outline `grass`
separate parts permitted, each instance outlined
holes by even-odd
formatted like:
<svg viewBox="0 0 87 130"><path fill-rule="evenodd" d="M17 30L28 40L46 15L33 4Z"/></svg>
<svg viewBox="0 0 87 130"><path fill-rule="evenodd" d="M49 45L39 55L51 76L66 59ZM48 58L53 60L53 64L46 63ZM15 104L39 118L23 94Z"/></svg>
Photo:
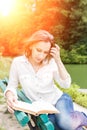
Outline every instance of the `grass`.
<svg viewBox="0 0 87 130"><path fill-rule="evenodd" d="M0 79L2 79L6 77L8 77L11 63L12 62L12 58L8 57L4 57L0 56Z"/></svg>
<svg viewBox="0 0 87 130"><path fill-rule="evenodd" d="M66 89L60 87L56 81L55 83L59 89L60 88L63 92L67 93L72 97L73 101L82 106L86 108L87 108L87 93L84 93L79 91L80 88L81 87L76 84L72 83L70 88Z"/></svg>
<svg viewBox="0 0 87 130"><path fill-rule="evenodd" d="M2 79L6 77L8 77L11 63L12 59L8 57L4 57L0 56L0 79ZM3 104L5 101L3 94L4 93L0 93L0 104ZM5 129L1 124L0 129L1 130L5 130Z"/></svg>
<svg viewBox="0 0 87 130"><path fill-rule="evenodd" d="M5 102L5 100L4 95L1 91L0 96L0 104L6 103Z"/></svg>
<svg viewBox="0 0 87 130"><path fill-rule="evenodd" d="M2 125L1 127L0 125L0 130L5 130Z"/></svg>

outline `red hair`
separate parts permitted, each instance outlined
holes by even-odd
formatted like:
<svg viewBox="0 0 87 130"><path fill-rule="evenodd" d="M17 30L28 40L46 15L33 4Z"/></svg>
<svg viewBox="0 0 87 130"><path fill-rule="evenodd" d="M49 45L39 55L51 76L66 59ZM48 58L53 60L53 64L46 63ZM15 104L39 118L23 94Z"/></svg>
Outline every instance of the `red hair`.
<svg viewBox="0 0 87 130"><path fill-rule="evenodd" d="M28 58L31 52L31 49L30 48L32 45L37 43L41 41L50 42L52 47L54 44L53 40L54 42L54 38L52 34L51 35L48 31L42 30L38 30L40 31L37 31L30 36L32 37L27 38L24 42L26 43L25 50L25 54Z"/></svg>

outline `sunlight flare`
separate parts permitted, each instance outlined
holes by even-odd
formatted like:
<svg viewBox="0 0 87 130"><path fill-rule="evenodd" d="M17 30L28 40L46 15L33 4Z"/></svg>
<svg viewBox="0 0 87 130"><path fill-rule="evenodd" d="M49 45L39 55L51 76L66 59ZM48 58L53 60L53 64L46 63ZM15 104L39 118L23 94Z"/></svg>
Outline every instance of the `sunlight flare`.
<svg viewBox="0 0 87 130"><path fill-rule="evenodd" d="M0 0L0 13L4 16L10 15L9 14L13 8L13 7L15 4L16 0Z"/></svg>

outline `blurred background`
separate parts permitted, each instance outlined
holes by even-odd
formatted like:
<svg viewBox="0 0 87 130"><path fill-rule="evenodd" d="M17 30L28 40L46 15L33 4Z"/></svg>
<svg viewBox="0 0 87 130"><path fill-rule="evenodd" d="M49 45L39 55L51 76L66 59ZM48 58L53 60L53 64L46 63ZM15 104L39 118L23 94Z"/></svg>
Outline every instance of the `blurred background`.
<svg viewBox="0 0 87 130"><path fill-rule="evenodd" d="M0 78L2 78L6 76L8 76L10 65L12 60L15 56L22 55L24 52L24 48L25 44L23 42L24 39L29 36L35 31L40 29L44 29L48 31L54 35L55 37L55 43L56 43L60 46L61 50L61 54L62 60L70 74L71 74L72 79L72 83L73 82L77 84L82 88L87 88L87 82L86 78L87 72L87 0L0 0Z"/></svg>

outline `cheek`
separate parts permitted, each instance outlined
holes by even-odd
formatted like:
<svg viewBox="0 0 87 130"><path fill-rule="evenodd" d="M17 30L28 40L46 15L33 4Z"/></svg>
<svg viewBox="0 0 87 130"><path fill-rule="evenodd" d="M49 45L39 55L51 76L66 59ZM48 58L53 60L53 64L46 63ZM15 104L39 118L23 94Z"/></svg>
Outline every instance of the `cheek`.
<svg viewBox="0 0 87 130"><path fill-rule="evenodd" d="M48 57L48 54L44 54L44 57Z"/></svg>
<svg viewBox="0 0 87 130"><path fill-rule="evenodd" d="M44 61L47 57L48 59L48 55L46 54L44 54L43 59Z"/></svg>
<svg viewBox="0 0 87 130"><path fill-rule="evenodd" d="M32 56L33 58L37 56L39 54L34 50L32 50Z"/></svg>

